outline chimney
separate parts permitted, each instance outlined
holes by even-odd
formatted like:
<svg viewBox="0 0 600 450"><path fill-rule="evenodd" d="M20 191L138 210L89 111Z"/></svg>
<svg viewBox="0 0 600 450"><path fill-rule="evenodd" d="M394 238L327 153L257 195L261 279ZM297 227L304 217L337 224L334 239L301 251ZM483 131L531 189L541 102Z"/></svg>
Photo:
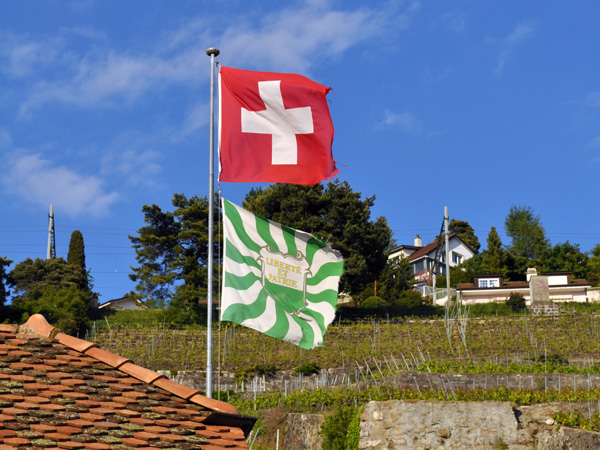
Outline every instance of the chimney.
<svg viewBox="0 0 600 450"><path fill-rule="evenodd" d="M419 235L416 235L415 239L414 240L414 246L417 247L422 247L422 241Z"/></svg>
<svg viewBox="0 0 600 450"><path fill-rule="evenodd" d="M536 268L528 268L526 274L526 278L528 282L529 282L532 276L537 276L537 272Z"/></svg>

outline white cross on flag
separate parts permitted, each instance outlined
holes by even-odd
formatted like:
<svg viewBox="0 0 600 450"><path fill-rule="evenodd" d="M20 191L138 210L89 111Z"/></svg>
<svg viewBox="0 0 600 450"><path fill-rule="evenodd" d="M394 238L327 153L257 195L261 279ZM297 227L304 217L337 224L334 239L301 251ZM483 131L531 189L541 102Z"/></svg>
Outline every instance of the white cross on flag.
<svg viewBox="0 0 600 450"><path fill-rule="evenodd" d="M246 182L274 182L313 185L338 173L331 151L334 131L326 99L326 95L330 89L301 75L240 70L221 66L219 87L220 93L219 151L220 163L219 181Z"/></svg>

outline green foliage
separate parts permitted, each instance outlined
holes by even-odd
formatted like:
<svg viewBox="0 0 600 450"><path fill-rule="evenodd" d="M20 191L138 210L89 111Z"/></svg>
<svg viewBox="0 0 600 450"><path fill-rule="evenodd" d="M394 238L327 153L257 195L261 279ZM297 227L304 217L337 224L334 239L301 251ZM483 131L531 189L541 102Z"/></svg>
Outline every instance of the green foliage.
<svg viewBox="0 0 600 450"><path fill-rule="evenodd" d="M587 272L586 277L590 283L594 286L600 286L600 244L597 244L591 251L591 256L588 260L587 267Z"/></svg>
<svg viewBox="0 0 600 450"><path fill-rule="evenodd" d="M174 194L172 201L174 212L165 212L157 205L145 205L142 209L146 225L138 230L138 236L129 236L135 250L138 267L132 267L133 273L130 278L138 283L135 290L142 296L158 306L163 306L176 298L189 318L195 320L194 305L206 298L207 286L208 233L208 199L195 196L188 199L184 194ZM214 243L220 242L218 223L214 223ZM214 245L213 256L216 265L219 261L218 246ZM213 289L219 282L215 276ZM215 205L215 218L218 211Z"/></svg>
<svg viewBox="0 0 600 450"><path fill-rule="evenodd" d="M59 328L63 331L68 334L74 335L78 333L83 333L88 326L88 319L87 312L89 303L91 299L90 294L80 290L73 286L69 287L46 286L20 298L19 301L13 304L14 312L19 316L21 322L25 322L32 315L37 313L43 314L49 323Z"/></svg>
<svg viewBox="0 0 600 450"><path fill-rule="evenodd" d="M568 240L564 243L558 244L550 248L545 249L542 255L542 270L550 272L553 271L566 271L571 272L573 278L584 278L587 274L587 269L588 257L580 251L578 244L570 244Z"/></svg>
<svg viewBox="0 0 600 450"><path fill-rule="evenodd" d="M379 295L386 300L387 304L394 304L404 291L411 290L414 283L414 276L412 267L406 258L402 257L389 262L385 267L378 281L379 291Z"/></svg>
<svg viewBox="0 0 600 450"><path fill-rule="evenodd" d="M69 248L67 258L67 263L76 265L80 267L86 272L85 251L84 242L82 234L78 229L72 232L69 244Z"/></svg>
<svg viewBox="0 0 600 450"><path fill-rule="evenodd" d="M109 322L109 326L115 326L119 327L126 326L134 326L155 327L167 323L166 319L165 310L149 308L142 310L123 310L117 311L109 310L104 317Z"/></svg>
<svg viewBox="0 0 600 450"><path fill-rule="evenodd" d="M11 292L7 289L12 283L12 279L7 272L7 268L13 261L8 259L4 257L0 257L0 313L4 306L5 302Z"/></svg>
<svg viewBox="0 0 600 450"><path fill-rule="evenodd" d="M473 304L469 305L470 310L470 316L473 317L498 316L508 316L515 315L515 312L504 302L489 302L491 303ZM523 309L517 312L519 313L523 313Z"/></svg>
<svg viewBox="0 0 600 450"><path fill-rule="evenodd" d="M327 416L321 428L320 433L323 437L323 450L344 450L348 449L347 444L347 437L349 428L355 417L355 407L350 407L338 406L338 408L331 414Z"/></svg>
<svg viewBox="0 0 600 450"><path fill-rule="evenodd" d="M316 363L312 362L307 362L293 369L294 372L304 375L310 375L314 374L319 373L320 369L320 368Z"/></svg>
<svg viewBox="0 0 600 450"><path fill-rule="evenodd" d="M371 309L382 308L386 306L387 302L383 299L380 297L376 296L372 296L368 298L361 304L362 308Z"/></svg>
<svg viewBox="0 0 600 450"><path fill-rule="evenodd" d="M270 364L256 364L246 367L240 367L235 370L235 378L237 382L250 379L256 376L271 376L278 370L277 366Z"/></svg>
<svg viewBox="0 0 600 450"><path fill-rule="evenodd" d="M346 446L346 450L359 450L360 428L360 418L364 410L364 406L356 408L352 419L348 426Z"/></svg>
<svg viewBox="0 0 600 450"><path fill-rule="evenodd" d="M374 196L361 200L361 193L354 192L348 183L336 180L328 183L326 187L320 184L313 186L307 186L284 184L274 184L265 189L251 190L243 202L243 207L258 215L296 229L311 233L340 252L344 258L344 273L340 282L340 290L354 296L362 292L368 284L378 279L387 262L387 254L392 242L392 232L385 218L381 217L371 221L371 209L376 201Z"/></svg>
<svg viewBox="0 0 600 450"><path fill-rule="evenodd" d="M541 223L540 217L534 215L534 210L529 206L518 206L513 205L510 210L505 220L505 228L507 236L512 239L511 243L508 248L514 259L514 266L512 271L515 277L524 277L527 267L533 265L537 265L545 250L549 248L549 242L545 235L545 231Z"/></svg>
<svg viewBox="0 0 600 450"><path fill-rule="evenodd" d="M553 417L554 421L559 424L564 426L581 429L589 431L600 432L600 413L595 412L588 418L571 410L568 415L560 411L554 414Z"/></svg>
<svg viewBox="0 0 600 450"><path fill-rule="evenodd" d="M510 309L511 311L516 312L521 312L525 309L526 305L525 299L523 295L519 293L514 293L514 292L509 295L509 297L506 302L506 304Z"/></svg>
<svg viewBox="0 0 600 450"><path fill-rule="evenodd" d="M176 295L171 301L165 311L165 317L168 324L179 326L193 324L203 324L207 322L207 307L206 303L201 304L195 300L190 300L182 295Z"/></svg>
<svg viewBox="0 0 600 450"><path fill-rule="evenodd" d="M466 244L467 244L472 251L477 254L481 245L477 237L474 233L474 230L467 221L463 221L454 219L451 219L449 223L449 228L452 233L456 233L459 238Z"/></svg>
<svg viewBox="0 0 600 450"><path fill-rule="evenodd" d="M422 306L423 302L423 298L421 294L417 291L413 290L407 290L402 293L400 297L396 302L396 306L399 306L409 308L413 308Z"/></svg>
<svg viewBox="0 0 600 450"><path fill-rule="evenodd" d="M12 278L14 286L14 294L17 297L12 301L17 303L22 296L34 295L49 286L60 288L76 288L82 290L82 286L87 285L87 276L79 267L69 264L62 258L55 258L47 260L36 258L34 261L28 258L15 266L10 274Z"/></svg>

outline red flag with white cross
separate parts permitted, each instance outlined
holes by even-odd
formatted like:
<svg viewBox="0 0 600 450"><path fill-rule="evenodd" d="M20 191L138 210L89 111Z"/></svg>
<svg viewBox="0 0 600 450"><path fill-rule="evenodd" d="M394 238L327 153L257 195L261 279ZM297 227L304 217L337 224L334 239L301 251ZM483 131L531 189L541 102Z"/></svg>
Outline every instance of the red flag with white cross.
<svg viewBox="0 0 600 450"><path fill-rule="evenodd" d="M239 182L275 182L308 185L313 185L338 173L332 154L332 145L334 132L326 97L331 88L321 85L301 75L241 70L220 66L220 110L219 133L220 181Z"/></svg>

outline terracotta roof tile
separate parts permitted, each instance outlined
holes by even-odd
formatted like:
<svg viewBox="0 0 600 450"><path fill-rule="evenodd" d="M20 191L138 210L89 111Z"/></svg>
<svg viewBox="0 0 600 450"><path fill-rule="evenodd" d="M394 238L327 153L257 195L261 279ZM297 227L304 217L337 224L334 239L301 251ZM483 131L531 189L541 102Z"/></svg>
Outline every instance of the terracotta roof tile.
<svg viewBox="0 0 600 450"><path fill-rule="evenodd" d="M20 327L0 325L0 361L5 369L0 375L0 380L12 386L0 395L0 450L19 450L30 447L50 449L122 449L126 448L221 449L227 448L248 449L239 421L244 421L246 429L253 424L253 419L238 416L232 425L210 426L211 416L219 413L239 414L233 406L201 395L197 390L174 383L157 373L133 364L130 360L107 352L86 341L66 335L50 325L39 315L35 315L25 324Z"/></svg>

